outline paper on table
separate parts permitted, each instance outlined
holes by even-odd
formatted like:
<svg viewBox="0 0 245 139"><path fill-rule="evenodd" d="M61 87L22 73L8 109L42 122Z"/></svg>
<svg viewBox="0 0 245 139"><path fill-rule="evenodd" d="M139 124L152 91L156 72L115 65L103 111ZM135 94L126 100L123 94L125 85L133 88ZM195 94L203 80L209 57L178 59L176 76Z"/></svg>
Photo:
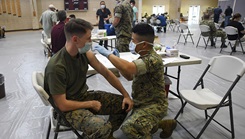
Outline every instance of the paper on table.
<svg viewBox="0 0 245 139"><path fill-rule="evenodd" d="M162 58L164 65L165 65L174 61L178 59L176 58Z"/></svg>

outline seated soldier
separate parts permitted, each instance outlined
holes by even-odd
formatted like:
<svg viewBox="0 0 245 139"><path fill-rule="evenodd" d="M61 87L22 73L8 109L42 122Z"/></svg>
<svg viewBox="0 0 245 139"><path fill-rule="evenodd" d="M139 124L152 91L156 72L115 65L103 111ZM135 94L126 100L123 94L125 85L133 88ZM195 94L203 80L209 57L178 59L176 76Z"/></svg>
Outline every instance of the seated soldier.
<svg viewBox="0 0 245 139"><path fill-rule="evenodd" d="M210 28L210 32L208 33L202 33L203 36L208 36L210 37L211 45L211 46L215 46L214 37L221 37L221 41L222 43L220 47L222 48L226 48L227 46L226 44L225 46L225 41L227 37L225 32L221 30L217 30L213 21L209 20L209 15L207 14L206 13L203 17L203 19L200 24L201 25L208 25Z"/></svg>

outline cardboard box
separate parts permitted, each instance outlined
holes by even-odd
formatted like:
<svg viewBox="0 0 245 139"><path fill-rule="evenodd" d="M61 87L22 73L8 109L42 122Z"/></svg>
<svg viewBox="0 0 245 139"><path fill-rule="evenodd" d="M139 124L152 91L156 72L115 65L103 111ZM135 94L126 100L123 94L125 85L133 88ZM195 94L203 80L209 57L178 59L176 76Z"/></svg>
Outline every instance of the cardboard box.
<svg viewBox="0 0 245 139"><path fill-rule="evenodd" d="M178 57L179 51L178 49L166 49L166 55L170 57Z"/></svg>

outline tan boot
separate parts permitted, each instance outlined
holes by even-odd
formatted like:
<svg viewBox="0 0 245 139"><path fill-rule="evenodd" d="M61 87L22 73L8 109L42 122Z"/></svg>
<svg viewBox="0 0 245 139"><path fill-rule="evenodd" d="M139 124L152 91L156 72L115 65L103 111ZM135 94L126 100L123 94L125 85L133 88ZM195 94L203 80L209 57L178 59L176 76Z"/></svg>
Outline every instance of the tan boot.
<svg viewBox="0 0 245 139"><path fill-rule="evenodd" d="M159 128L161 128L163 130L160 134L160 138L167 138L171 136L174 129L176 128L177 124L176 120L172 119L168 119L170 120L161 120L159 123Z"/></svg>

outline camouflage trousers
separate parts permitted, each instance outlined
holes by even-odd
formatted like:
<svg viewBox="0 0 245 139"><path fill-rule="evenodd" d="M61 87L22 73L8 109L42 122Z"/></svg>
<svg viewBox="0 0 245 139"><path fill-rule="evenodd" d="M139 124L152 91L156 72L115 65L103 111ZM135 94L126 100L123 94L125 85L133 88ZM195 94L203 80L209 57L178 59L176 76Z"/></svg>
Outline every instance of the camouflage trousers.
<svg viewBox="0 0 245 139"><path fill-rule="evenodd" d="M124 133L129 139L150 139L152 138L152 134L156 132L158 129L158 124L161 119L167 114L168 107L167 103L165 106L156 104L152 104L144 107L136 108L134 108L131 114L128 119L124 122L121 128L121 129Z"/></svg>
<svg viewBox="0 0 245 139"><path fill-rule="evenodd" d="M209 35L211 41L212 40L215 38L213 37L221 37L221 42L224 43L225 43L225 41L227 37L225 32L221 30L217 30L216 32L210 33L202 33L202 35L208 37Z"/></svg>
<svg viewBox="0 0 245 139"><path fill-rule="evenodd" d="M129 44L131 40L131 38L123 36L119 36L118 38L117 36L116 50L117 48L119 52L130 52L129 48Z"/></svg>
<svg viewBox="0 0 245 139"><path fill-rule="evenodd" d="M126 110L122 110L122 106L123 96L110 93L101 91L91 91L84 97L85 99L79 101L97 100L100 101L102 105L101 109L97 112L96 112L91 109L80 109L68 112L65 113L66 119L72 124L74 128L80 131L82 131L85 136L86 139L107 139L109 135L118 129L121 125L127 115ZM109 120L104 120L107 118L100 117L97 115L109 115Z"/></svg>

